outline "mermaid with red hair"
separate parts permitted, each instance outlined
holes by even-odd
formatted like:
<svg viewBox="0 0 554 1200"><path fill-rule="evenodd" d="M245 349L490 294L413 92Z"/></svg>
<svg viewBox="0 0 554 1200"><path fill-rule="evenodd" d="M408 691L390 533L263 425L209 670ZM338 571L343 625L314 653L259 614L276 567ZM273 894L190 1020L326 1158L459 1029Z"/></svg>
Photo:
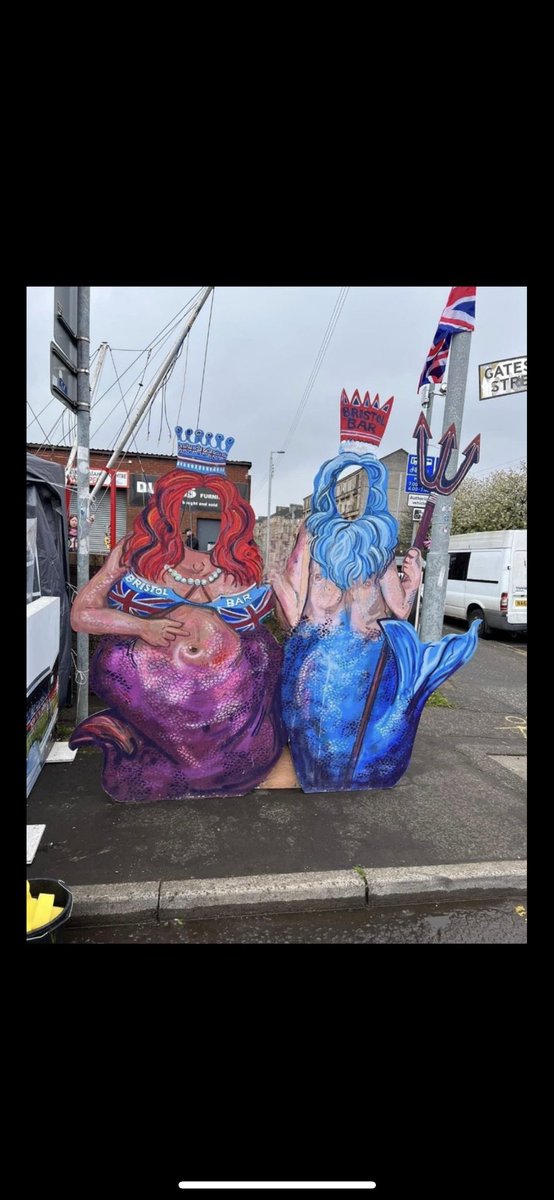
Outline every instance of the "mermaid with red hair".
<svg viewBox="0 0 554 1200"><path fill-rule="evenodd" d="M262 782L279 758L286 739L281 718L279 695L281 647L262 623L274 607L272 588L262 582L262 556L253 539L254 513L233 482L225 478L225 460L234 439L208 433L178 428L179 452L177 467L157 481L153 494L128 535L112 550L104 566L77 595L70 614L74 631L104 635L90 665L90 687L110 707L83 720L69 739L72 748L91 742L104 750L103 787L115 801L140 803L189 797L243 795ZM183 499L190 490L201 485L218 494L221 506L220 535L210 553L184 546L180 530Z"/></svg>

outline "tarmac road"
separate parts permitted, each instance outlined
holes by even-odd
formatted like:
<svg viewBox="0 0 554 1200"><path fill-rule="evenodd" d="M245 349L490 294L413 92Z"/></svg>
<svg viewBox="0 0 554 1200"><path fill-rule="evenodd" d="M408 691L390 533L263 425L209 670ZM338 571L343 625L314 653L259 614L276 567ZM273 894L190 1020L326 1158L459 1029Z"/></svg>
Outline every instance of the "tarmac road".
<svg viewBox="0 0 554 1200"><path fill-rule="evenodd" d="M527 640L522 638L514 639L509 635L499 632L486 639L480 639L475 655L465 666L454 674L440 689L444 696L453 700L458 708L487 713L504 710L509 714L525 716L527 711ZM444 633L461 633L466 628L465 624L450 622L444 624Z"/></svg>

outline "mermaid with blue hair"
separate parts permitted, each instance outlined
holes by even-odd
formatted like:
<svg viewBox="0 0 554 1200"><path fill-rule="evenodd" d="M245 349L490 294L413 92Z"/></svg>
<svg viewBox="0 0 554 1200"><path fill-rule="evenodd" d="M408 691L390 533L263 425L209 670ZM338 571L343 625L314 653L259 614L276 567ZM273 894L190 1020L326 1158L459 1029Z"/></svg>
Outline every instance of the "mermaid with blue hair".
<svg viewBox="0 0 554 1200"><path fill-rule="evenodd" d="M387 468L362 444L354 448L345 444L342 452L322 465L315 479L311 513L299 529L295 546L284 571L270 574L281 620L290 633L285 645L281 692L282 708L296 774L305 792L386 788L394 786L407 769L421 713L430 694L475 653L478 632L475 624L466 634L445 636L436 644L423 645L408 620L420 585L422 570L421 551L413 545L404 558L401 578L394 562L399 527L387 508ZM367 498L363 514L353 521L339 513L334 487L345 467L363 468L367 478Z"/></svg>

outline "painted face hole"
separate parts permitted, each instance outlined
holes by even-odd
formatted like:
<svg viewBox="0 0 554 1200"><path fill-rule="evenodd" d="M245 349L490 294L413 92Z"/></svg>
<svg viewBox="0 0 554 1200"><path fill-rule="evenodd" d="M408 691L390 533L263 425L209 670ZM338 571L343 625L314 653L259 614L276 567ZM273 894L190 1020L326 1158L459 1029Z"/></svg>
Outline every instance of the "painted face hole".
<svg viewBox="0 0 554 1200"><path fill-rule="evenodd" d="M358 520L363 513L366 505L367 491L368 486L366 474L359 466L350 465L342 469L334 481L332 492L341 518L352 522Z"/></svg>

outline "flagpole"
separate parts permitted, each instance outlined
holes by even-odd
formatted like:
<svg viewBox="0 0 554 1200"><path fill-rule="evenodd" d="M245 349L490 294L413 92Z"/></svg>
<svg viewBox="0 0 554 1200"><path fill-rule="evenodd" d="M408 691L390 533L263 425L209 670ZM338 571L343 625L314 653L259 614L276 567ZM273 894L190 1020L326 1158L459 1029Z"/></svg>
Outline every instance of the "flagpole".
<svg viewBox="0 0 554 1200"><path fill-rule="evenodd" d="M426 560L425 581L421 611L420 639L426 643L439 641L442 636L444 609L448 577L450 533L454 495L441 495L437 497L432 527L431 544ZM471 343L471 332L461 331L453 336L450 347L448 376L442 434L454 423L457 437L449 458L449 477L453 475L457 465L460 440Z"/></svg>

